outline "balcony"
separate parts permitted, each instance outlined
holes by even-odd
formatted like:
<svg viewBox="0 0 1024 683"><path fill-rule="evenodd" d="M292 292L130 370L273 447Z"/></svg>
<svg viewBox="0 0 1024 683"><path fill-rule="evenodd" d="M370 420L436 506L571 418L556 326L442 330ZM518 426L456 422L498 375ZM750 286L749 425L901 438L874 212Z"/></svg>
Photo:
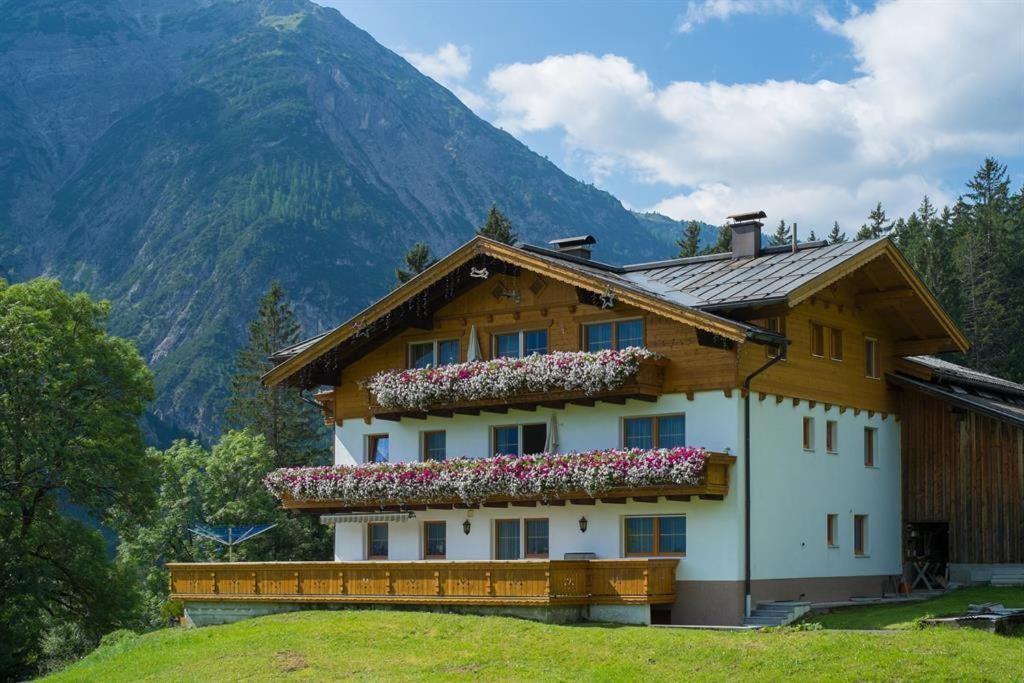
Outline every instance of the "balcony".
<svg viewBox="0 0 1024 683"><path fill-rule="evenodd" d="M370 415L382 420L398 421L403 418L424 419L428 417L452 417L456 415L478 415L482 412L507 413L510 409L534 411L539 407L562 409L569 405L593 406L598 402L624 404L627 398L653 402L663 393L666 359L650 354L650 357L629 357L628 361L636 370L612 383L607 382L599 389L566 388L558 386L556 382L542 391L523 389L508 395L485 396L477 398L457 397L402 406L384 404L374 391L371 383L367 390ZM537 364L555 362L559 359L577 359L594 355L581 352L562 352L555 354L526 358L523 364ZM477 372L489 362L478 361L438 368L438 372ZM621 352L606 352L626 355L648 353L638 348ZM396 371L384 374L395 375L420 371ZM528 377L523 377L523 387L529 386Z"/></svg>
<svg viewBox="0 0 1024 683"><path fill-rule="evenodd" d="M434 509L462 509L486 507L493 508L549 506L582 505L593 505L597 502L610 503L624 503L630 500L643 503L657 503L661 498L674 501L688 501L695 497L704 500L721 500L728 494L730 483L729 471L737 457L725 453L705 452L703 469L690 481L683 483L659 484L641 487L612 487L595 493L582 490L546 491L542 494L522 493L511 495L485 495L470 503L455 497L419 495L415 491L399 500L375 499L370 502L339 498L296 498L287 487L280 486L271 488L285 509L320 514L344 513L394 512Z"/></svg>
<svg viewBox="0 0 1024 683"><path fill-rule="evenodd" d="M286 562L258 563L169 563L171 599L186 602L230 601L238 602L504 606L617 605L672 604L675 600L675 577L677 558L631 558L597 560L434 561Z"/></svg>

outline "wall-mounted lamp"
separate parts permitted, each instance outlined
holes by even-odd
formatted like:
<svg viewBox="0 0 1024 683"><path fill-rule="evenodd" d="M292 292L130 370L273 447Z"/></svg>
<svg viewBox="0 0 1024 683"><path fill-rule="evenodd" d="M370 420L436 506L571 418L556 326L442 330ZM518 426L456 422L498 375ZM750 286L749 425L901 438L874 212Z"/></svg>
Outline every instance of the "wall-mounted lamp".
<svg viewBox="0 0 1024 683"><path fill-rule="evenodd" d="M471 530L471 523L469 519L468 518L463 522L462 526L464 533L464 534L469 535Z"/></svg>
<svg viewBox="0 0 1024 683"><path fill-rule="evenodd" d="M588 526L588 521L585 516L584 516L579 519L578 523L579 527L581 533L586 533Z"/></svg>

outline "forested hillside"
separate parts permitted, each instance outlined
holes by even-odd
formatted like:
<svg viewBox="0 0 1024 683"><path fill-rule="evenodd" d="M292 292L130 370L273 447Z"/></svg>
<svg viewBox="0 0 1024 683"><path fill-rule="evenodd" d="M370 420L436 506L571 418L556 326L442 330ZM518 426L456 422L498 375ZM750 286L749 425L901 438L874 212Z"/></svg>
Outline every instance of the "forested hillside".
<svg viewBox="0 0 1024 683"><path fill-rule="evenodd" d="M457 98L337 13L303 0L134 0L0 1L0 276L16 282L44 273L60 278L66 286L115 301L113 330L134 340L155 372L158 397L151 410L169 425L211 437L218 432L232 357L243 339L245 318L272 279L279 279L292 296L305 333L314 334L361 308L392 286L394 267L412 244L423 240L439 255L467 239L496 202L526 241L543 242L555 236L588 232L599 237L599 255L614 261L660 258L675 252L673 242L606 193L576 181L508 135L475 116Z"/></svg>

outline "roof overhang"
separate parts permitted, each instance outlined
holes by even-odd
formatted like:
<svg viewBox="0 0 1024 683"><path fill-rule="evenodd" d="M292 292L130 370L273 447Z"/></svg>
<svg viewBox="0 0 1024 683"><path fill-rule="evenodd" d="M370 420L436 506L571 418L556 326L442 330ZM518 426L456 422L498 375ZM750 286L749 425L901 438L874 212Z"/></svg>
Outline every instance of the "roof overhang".
<svg viewBox="0 0 1024 683"><path fill-rule="evenodd" d="M626 281L610 270L606 276L600 268L581 267L571 260L556 258L477 236L330 332L296 346L301 349L265 374L261 380L268 386L274 386L285 382L311 386L320 382L289 380L303 369L343 343L377 326L382 327L392 336L408 326L400 327L391 324L390 313L453 273L472 271L474 263L496 263L528 270L579 289L598 294L614 294L615 300L712 333L735 342L753 341L766 344L762 337L768 332L751 325L669 301L637 284Z"/></svg>
<svg viewBox="0 0 1024 683"><path fill-rule="evenodd" d="M964 353L969 350L970 344L966 337L914 270L908 261L890 239L883 239L875 244L836 266L827 270L789 293L788 302L790 307L794 307L839 280L853 273L878 258L888 258L896 270L903 278L915 297L920 300L948 336L949 348L927 349L908 348L901 355L918 355L935 351L957 351Z"/></svg>
<svg viewBox="0 0 1024 683"><path fill-rule="evenodd" d="M993 401L987 401L982 398L974 396L968 393L958 393L948 388L929 382L895 373L888 373L886 377L888 382L900 387L920 392L938 399L956 407L984 415L1018 427L1024 427L1024 416L1017 415L1000 409L999 405Z"/></svg>

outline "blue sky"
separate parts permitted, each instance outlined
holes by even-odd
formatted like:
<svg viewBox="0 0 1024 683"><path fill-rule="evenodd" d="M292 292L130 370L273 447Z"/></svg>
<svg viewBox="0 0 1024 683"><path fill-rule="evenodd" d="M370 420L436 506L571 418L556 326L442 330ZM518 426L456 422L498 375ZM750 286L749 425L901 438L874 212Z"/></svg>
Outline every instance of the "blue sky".
<svg viewBox="0 0 1024 683"><path fill-rule="evenodd" d="M716 224L735 211L764 207L772 219L796 220L821 234L837 219L846 230L856 229L874 202L881 200L892 215L908 213L926 192L940 203L952 201L986 154L1008 163L1017 186L1024 180L1024 3L1012 0L984 2L898 0L879 4L798 0L693 0L689 2L426 2L318 0L331 6L456 94L479 115L506 130L574 176L608 190L633 209L655 209L677 218L700 218Z"/></svg>

